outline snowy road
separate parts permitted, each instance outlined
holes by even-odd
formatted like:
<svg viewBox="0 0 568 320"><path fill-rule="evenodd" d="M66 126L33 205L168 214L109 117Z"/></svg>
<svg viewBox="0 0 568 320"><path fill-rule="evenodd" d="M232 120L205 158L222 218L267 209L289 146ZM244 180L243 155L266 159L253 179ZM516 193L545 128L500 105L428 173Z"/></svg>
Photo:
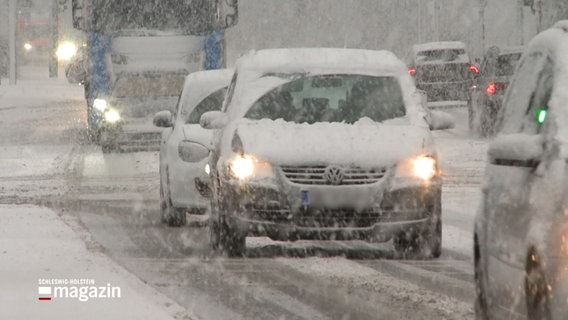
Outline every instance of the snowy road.
<svg viewBox="0 0 568 320"><path fill-rule="evenodd" d="M443 192L443 252L441 258L429 261L403 261L394 259L390 244L370 245L363 243L298 242L290 244L274 242L261 238L247 238L247 257L242 259L226 259L214 256L207 248L208 232L205 227L168 228L159 223L158 200L158 155L154 152L103 155L98 147L87 144L84 137L84 105L81 88L64 89L61 96L45 92L46 102L42 105L14 100L13 105L2 106L1 145L0 203L35 203L54 207L60 214L76 218L74 229L84 234L89 248L105 253L141 279L204 319L473 319L473 275L471 245L474 214L479 200L480 181L483 170L486 141L470 137L465 127L466 111L458 108L452 111L457 120L457 128L436 134L445 184Z"/></svg>

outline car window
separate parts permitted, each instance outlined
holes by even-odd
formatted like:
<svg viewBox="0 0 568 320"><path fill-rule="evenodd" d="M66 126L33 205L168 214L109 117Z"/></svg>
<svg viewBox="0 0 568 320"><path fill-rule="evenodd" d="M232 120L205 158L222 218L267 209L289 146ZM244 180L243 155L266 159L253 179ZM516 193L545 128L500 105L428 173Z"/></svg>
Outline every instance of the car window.
<svg viewBox="0 0 568 320"><path fill-rule="evenodd" d="M553 77L553 63L549 57L542 52L534 52L528 55L526 59L521 60L519 69L506 95L504 111L500 117L503 123L503 132L516 133L522 132L531 134L538 133L544 120L543 116L546 112L552 91Z"/></svg>
<svg viewBox="0 0 568 320"><path fill-rule="evenodd" d="M191 112L184 123L189 124L198 124L200 120L201 115L206 112L220 110L222 106L224 97L227 90L226 86L214 92L202 100ZM183 105L187 108L188 106Z"/></svg>
<svg viewBox="0 0 568 320"><path fill-rule="evenodd" d="M515 53L513 54L508 54L500 55L497 59L496 63L495 76L509 76L513 75L516 68L518 62L521 56L521 53Z"/></svg>
<svg viewBox="0 0 568 320"><path fill-rule="evenodd" d="M399 117L403 117L406 113L401 87L396 77L390 76L338 75L326 75L322 76L305 76L287 83L276 88L259 98L247 112L245 117L251 119L280 119L297 123L334 122L341 122L352 123L364 117L368 117L374 121L379 122Z"/></svg>
<svg viewBox="0 0 568 320"><path fill-rule="evenodd" d="M426 61L439 61L437 60L446 61L452 61L457 59L461 55L465 55L466 53L464 49L436 49L434 50L429 50L421 51L417 53L417 60Z"/></svg>

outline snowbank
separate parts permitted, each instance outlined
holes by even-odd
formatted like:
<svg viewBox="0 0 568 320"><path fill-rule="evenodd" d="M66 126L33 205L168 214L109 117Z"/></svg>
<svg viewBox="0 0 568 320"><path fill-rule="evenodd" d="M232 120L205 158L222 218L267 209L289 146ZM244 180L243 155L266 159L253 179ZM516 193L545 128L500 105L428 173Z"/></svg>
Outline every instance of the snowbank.
<svg viewBox="0 0 568 320"><path fill-rule="evenodd" d="M87 247L79 235L56 214L49 209L31 206L0 205L0 281L2 289L0 293L0 318L5 319L178 319L195 319L181 307L139 280L113 262L103 254ZM81 301L80 295L73 295L73 287L90 287L85 301ZM111 295L109 290L101 290L100 288L120 288ZM96 289L98 297L91 295ZM52 300L39 300L40 297ZM106 291L106 298L102 291Z"/></svg>

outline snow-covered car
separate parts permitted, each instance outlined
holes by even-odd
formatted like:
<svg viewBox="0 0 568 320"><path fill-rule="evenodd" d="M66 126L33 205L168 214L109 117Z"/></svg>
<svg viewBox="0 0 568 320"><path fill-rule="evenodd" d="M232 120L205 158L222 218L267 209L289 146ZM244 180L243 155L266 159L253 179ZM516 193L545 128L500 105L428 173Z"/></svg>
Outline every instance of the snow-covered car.
<svg viewBox="0 0 568 320"><path fill-rule="evenodd" d="M498 113L501 108L506 89L520 59L525 47L519 46L517 47L491 47L485 55L480 68L480 75L476 82L476 88L473 92L473 103L469 105L468 114L469 128L483 137L494 135L495 125Z"/></svg>
<svg viewBox="0 0 568 320"><path fill-rule="evenodd" d="M500 130L488 148L488 160L482 192L482 199L475 222L474 239L474 256L477 299L476 306L478 319L568 319L568 279L567 275L568 257L568 107L568 19L536 36L529 44L509 85L498 120L501 124Z"/></svg>
<svg viewBox="0 0 568 320"><path fill-rule="evenodd" d="M413 59L408 70L409 73L414 76L418 88L426 92L429 101L470 101L470 91L478 72L478 68L472 62L467 52L465 43L458 41L443 41L418 44L413 46Z"/></svg>
<svg viewBox="0 0 568 320"><path fill-rule="evenodd" d="M145 72L141 73L129 73L119 74L112 87L112 92L108 98L99 98L94 100L93 105L94 110L99 113L101 121L98 140L103 152L151 150L158 150L160 142L162 129L153 125L153 117L156 112L167 109L173 113L182 90L186 73L180 72Z"/></svg>
<svg viewBox="0 0 568 320"><path fill-rule="evenodd" d="M217 129L209 162L212 182L210 231L212 247L232 256L241 255L246 251L246 236L267 236L276 240L321 239L347 240L352 239L381 242L393 241L395 249L404 257L438 257L441 253L441 179L435 145L430 130L452 127L452 121L426 109L424 96L417 90L405 64L390 52L352 49L312 48L270 49L250 53L237 61L235 75L229 87L222 111L203 113L200 122L204 128Z"/></svg>
<svg viewBox="0 0 568 320"><path fill-rule="evenodd" d="M209 184L209 178L205 170L208 157L212 131L201 128L199 121L202 114L207 111L220 110L226 90L232 75L232 70L222 69L220 70L200 71L189 74L186 79L181 96L174 114L169 110L164 110L157 113L154 118L154 124L159 127L163 127L160 146L160 199L162 214L162 220L172 226L186 225L186 212L201 214L205 213L209 203L208 196L210 191Z"/></svg>

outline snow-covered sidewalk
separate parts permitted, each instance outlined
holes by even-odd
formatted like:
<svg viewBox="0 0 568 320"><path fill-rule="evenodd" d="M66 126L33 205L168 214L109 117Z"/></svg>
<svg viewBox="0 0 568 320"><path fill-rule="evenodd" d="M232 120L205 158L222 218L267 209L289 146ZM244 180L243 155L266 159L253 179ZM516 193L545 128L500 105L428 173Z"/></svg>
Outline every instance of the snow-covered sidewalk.
<svg viewBox="0 0 568 320"><path fill-rule="evenodd" d="M30 205L0 205L0 319L187 319L195 319L185 309L142 282L97 250L88 247L82 238L80 230L76 230L66 223L54 212L48 209Z"/></svg>

